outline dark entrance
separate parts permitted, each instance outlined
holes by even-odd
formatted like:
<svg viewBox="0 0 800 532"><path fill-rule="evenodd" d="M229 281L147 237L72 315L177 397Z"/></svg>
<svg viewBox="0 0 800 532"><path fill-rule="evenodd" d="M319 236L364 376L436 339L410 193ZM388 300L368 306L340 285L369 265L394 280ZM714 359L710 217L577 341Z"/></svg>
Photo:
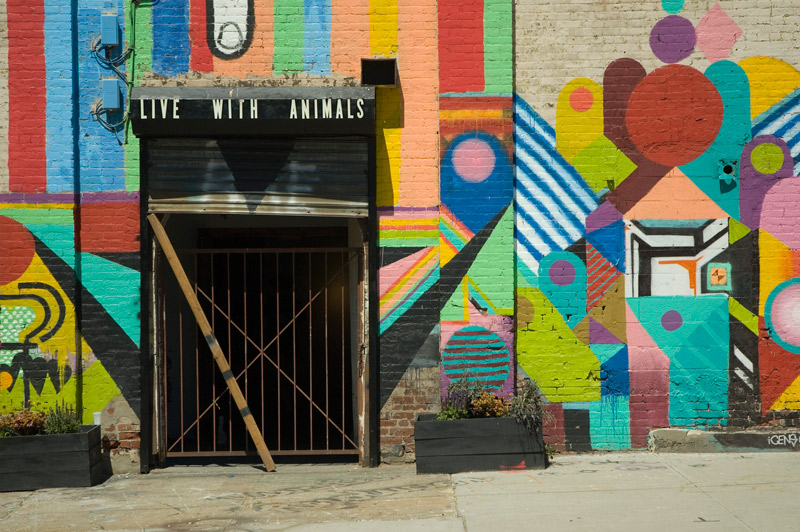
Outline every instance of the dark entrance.
<svg viewBox="0 0 800 532"><path fill-rule="evenodd" d="M362 247L348 247L348 227L296 227L288 229L197 229L196 247L177 250L199 299L272 455L306 455L359 454L356 388L359 374L353 348L358 344L358 297L353 303L363 266ZM165 452L168 457L256 455L252 441L184 299L178 294L172 274L160 267L159 308L161 340L165 357L160 376Z"/></svg>

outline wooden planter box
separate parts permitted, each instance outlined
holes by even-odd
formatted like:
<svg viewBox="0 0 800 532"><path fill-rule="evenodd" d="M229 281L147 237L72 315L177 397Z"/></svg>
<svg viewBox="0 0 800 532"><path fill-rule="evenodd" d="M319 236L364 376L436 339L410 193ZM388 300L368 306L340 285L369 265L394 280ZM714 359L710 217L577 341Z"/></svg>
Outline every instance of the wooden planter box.
<svg viewBox="0 0 800 532"><path fill-rule="evenodd" d="M435 419L435 414L418 415L415 426L416 468L418 473L454 473L476 471L535 469L544 469L548 464L540 425L532 433L512 417L453 420L440 421Z"/></svg>
<svg viewBox="0 0 800 532"><path fill-rule="evenodd" d="M91 486L103 481L103 468L101 462L100 427L96 425L83 425L79 433L67 434L27 436L0 438L0 491L25 491L43 488Z"/></svg>

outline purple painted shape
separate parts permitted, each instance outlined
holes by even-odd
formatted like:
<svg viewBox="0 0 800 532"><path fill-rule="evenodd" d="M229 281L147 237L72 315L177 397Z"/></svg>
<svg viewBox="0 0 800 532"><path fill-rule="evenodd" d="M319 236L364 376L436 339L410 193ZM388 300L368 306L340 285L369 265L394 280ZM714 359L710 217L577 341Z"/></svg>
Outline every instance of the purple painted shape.
<svg viewBox="0 0 800 532"><path fill-rule="evenodd" d="M683 323L682 316L678 311L674 310L669 310L663 314L661 319L661 323L664 329L668 331L674 331L681 327Z"/></svg>
<svg viewBox="0 0 800 532"><path fill-rule="evenodd" d="M549 276L551 281L558 286L566 286L570 284L575 280L576 272L574 265L568 261L561 259L552 263L548 271Z"/></svg>
<svg viewBox="0 0 800 532"><path fill-rule="evenodd" d="M676 63L688 57L692 52L696 43L696 34L693 24L686 18L676 15L671 15L659 21L652 29L650 39L650 46L657 58L666 63Z"/></svg>
<svg viewBox="0 0 800 532"><path fill-rule="evenodd" d="M601 324L592 318L590 316L589 321L589 336L590 344L608 344L612 345L620 344L624 343L620 340Z"/></svg>
<svg viewBox="0 0 800 532"><path fill-rule="evenodd" d="M586 217L586 227L588 233L602 228L622 219L622 215L610 202L606 201Z"/></svg>
<svg viewBox="0 0 800 532"><path fill-rule="evenodd" d="M767 192L781 179L792 177L793 173L793 159L789 148L782 139L771 135L761 135L751 140L744 148L741 156L739 173L740 177L740 193L739 197L740 215L740 222L754 230L759 227L762 214L763 203ZM754 149L764 143L771 143L780 147L785 155L782 167L775 174L762 174L755 169L751 160L751 155Z"/></svg>

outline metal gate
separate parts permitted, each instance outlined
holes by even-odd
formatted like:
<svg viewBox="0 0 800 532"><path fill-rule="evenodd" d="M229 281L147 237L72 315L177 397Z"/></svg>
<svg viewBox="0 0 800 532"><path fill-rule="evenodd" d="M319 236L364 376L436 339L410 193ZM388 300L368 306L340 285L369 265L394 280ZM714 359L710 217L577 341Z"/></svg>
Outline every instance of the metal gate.
<svg viewBox="0 0 800 532"><path fill-rule="evenodd" d="M272 455L358 454L356 404L354 393L357 370L352 352L351 281L361 271L363 256L361 248L267 248L261 249L197 249L180 251L181 260L194 284L194 289ZM170 289L171 278L164 278L159 289L161 342L165 361L161 371L166 456L236 456L256 453L245 426L184 299Z"/></svg>

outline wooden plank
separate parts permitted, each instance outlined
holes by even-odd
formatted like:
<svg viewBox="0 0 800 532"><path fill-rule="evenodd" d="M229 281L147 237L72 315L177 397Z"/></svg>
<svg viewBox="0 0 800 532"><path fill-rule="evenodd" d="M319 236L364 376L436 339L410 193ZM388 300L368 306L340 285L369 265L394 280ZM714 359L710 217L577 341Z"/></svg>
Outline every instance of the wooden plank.
<svg viewBox="0 0 800 532"><path fill-rule="evenodd" d="M493 471L535 469L542 469L546 467L546 455L533 453L505 453L504 454L457 456L417 457L416 464L417 473L458 473L476 471Z"/></svg>
<svg viewBox="0 0 800 532"><path fill-rule="evenodd" d="M155 214L149 214L147 218L182 290L187 301L208 344L217 365L243 418L249 433L256 447L258 453L267 471L275 471L275 465L263 438L223 352L214 335L211 326L206 317L194 292L177 255L169 239L163 226Z"/></svg>
<svg viewBox="0 0 800 532"><path fill-rule="evenodd" d="M483 454L501 454L505 452L543 452L543 446L538 438L526 434L514 435L493 434L489 435L478 435L473 438L440 438L424 440L416 440L416 456L437 456Z"/></svg>

